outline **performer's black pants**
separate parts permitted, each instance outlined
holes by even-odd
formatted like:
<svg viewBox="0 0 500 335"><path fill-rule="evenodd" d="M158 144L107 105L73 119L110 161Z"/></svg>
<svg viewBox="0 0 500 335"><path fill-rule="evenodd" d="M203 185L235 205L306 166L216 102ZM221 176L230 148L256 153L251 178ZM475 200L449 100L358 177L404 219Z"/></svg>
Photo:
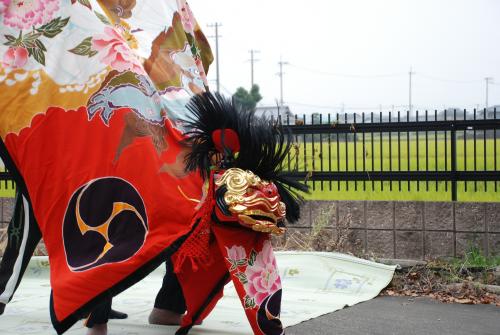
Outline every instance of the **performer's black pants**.
<svg viewBox="0 0 500 335"><path fill-rule="evenodd" d="M157 308L172 311L177 313L182 314L186 311L186 306L185 301L180 284L174 272L172 262L170 261L165 262L166 268L166 273L163 279L162 286L156 297L154 307Z"/></svg>
<svg viewBox="0 0 500 335"><path fill-rule="evenodd" d="M2 314L6 305L12 298L18 287L34 251L42 236L34 217L33 213L26 198L22 196L20 192L16 191L15 205L12 218L9 223L7 236L8 242L0 263L0 314Z"/></svg>
<svg viewBox="0 0 500 335"><path fill-rule="evenodd" d="M176 313L183 314L186 310L185 300L178 280L173 270L173 266L170 261L166 261L166 273L163 279L162 286L156 297L154 307L159 309L168 310ZM111 309L111 300L107 300L96 307L89 316L85 325L90 328L97 324L103 324L107 323Z"/></svg>
<svg viewBox="0 0 500 335"><path fill-rule="evenodd" d="M94 325L99 324L105 324L108 322L110 313L111 311L112 299L110 299L103 302L96 307L91 313L87 319L85 323L85 327L92 328Z"/></svg>

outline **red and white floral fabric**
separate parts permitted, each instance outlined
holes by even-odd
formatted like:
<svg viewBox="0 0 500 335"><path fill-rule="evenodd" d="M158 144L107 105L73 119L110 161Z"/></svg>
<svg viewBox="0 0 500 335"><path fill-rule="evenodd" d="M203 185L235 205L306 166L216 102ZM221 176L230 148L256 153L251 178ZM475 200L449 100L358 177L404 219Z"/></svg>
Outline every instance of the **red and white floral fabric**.
<svg viewBox="0 0 500 335"><path fill-rule="evenodd" d="M182 326L187 330L194 324L201 322L212 310L223 294L222 289L227 282L232 281L253 331L257 335L279 335L284 334L283 326L280 320L282 286L278 269L269 234L255 232L245 228L210 222L208 227L203 230L205 234L211 236L209 247L209 258L204 265L195 268L188 262L184 262L181 268L177 269L177 273L186 301L188 311L183 320ZM174 257L174 264L179 260Z"/></svg>

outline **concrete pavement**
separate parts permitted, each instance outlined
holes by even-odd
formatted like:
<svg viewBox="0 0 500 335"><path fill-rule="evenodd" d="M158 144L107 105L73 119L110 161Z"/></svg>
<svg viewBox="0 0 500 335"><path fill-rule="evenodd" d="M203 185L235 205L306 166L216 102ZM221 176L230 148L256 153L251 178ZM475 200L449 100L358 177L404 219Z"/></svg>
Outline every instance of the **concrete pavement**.
<svg viewBox="0 0 500 335"><path fill-rule="evenodd" d="M500 308L492 305L472 305L446 304L426 298L392 297L378 297L378 298L311 320L304 322L286 329L286 335L469 335L473 334L482 335L500 335Z"/></svg>

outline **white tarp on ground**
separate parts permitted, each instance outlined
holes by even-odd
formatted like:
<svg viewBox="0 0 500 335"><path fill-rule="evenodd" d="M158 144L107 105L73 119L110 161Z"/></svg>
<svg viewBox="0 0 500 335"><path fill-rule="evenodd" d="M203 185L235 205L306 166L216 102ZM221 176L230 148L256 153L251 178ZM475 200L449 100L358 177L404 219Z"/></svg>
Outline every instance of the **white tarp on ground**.
<svg viewBox="0 0 500 335"><path fill-rule="evenodd" d="M285 326L289 326L374 298L391 281L395 267L380 264L337 253L299 252L277 252L277 258L283 282L282 320ZM8 304L4 315L0 316L0 334L5 335L33 334L40 335L56 334L50 323L48 308L50 291L47 257L34 257L20 286L12 302ZM113 302L113 308L128 313L130 318L123 320L110 320L109 335L173 335L177 327L154 326L147 324L147 319L153 305L156 294L160 287L164 270L159 268L142 281L116 297ZM225 289L225 295L213 312L204 322L202 326L195 327L189 334L201 334L236 335L252 333L248 324L242 308L232 286L228 285ZM77 335L86 334L80 322L66 333Z"/></svg>

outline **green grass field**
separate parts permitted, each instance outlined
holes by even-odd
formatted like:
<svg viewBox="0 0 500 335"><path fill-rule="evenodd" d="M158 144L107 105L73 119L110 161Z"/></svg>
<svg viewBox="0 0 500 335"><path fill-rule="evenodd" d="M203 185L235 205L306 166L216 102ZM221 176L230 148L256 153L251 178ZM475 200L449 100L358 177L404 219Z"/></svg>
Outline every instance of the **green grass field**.
<svg viewBox="0 0 500 335"><path fill-rule="evenodd" d="M0 197L14 197L15 195L15 187L12 181L0 181Z"/></svg>
<svg viewBox="0 0 500 335"><path fill-rule="evenodd" d="M397 137L393 136L391 142L386 135L381 142L379 136L375 134L372 149L371 140L371 135L365 135L366 143L363 148L362 136L358 135L356 145L352 142L339 142L338 150L334 136L329 147L327 135L323 135L323 144L317 143L298 144L289 160L285 160L285 168L296 169L300 171L363 171L363 163L367 171L390 171L392 161L392 171L401 171L432 170L444 171L451 168L451 150L449 137L446 148L443 134L435 140L434 136L429 136L426 147L425 137L420 136L418 143L413 137L409 142L409 161L408 157L408 142L403 134L398 148ZM436 182L410 182L401 182L401 192L399 188L399 182L392 182L392 192L390 188L391 182L382 182L331 182L309 182L311 193L305 195L305 199L316 200L410 200L433 201L451 201L451 186L450 182L446 191L446 182L438 182L436 191ZM475 146L473 141L468 140L464 148L464 139L457 139L457 169L473 171L475 165L477 170L500 171L500 138L496 142L497 153L496 158L497 162L495 167L495 144L493 139L477 140ZM500 181L496 184L498 192L495 192L495 182L467 182L467 192L465 182L458 182L458 201L500 201ZM0 181L0 197L13 197L15 191L12 182ZM419 158L417 163L417 142ZM389 154L391 146L392 155ZM428 159L426 163L426 151Z"/></svg>
<svg viewBox="0 0 500 335"><path fill-rule="evenodd" d="M413 138L408 142L404 133L398 147L397 136L392 136L391 142L386 135L381 141L378 135L374 135L373 148L371 141L371 135L366 135L364 147L362 141L362 136L358 135L356 145L352 142L340 142L338 148L334 136L329 146L327 135L323 136L322 144L316 143L299 144L295 149L294 155L289 160L291 170L306 171L391 171L403 171L432 170L445 171L451 169L451 145L449 139L446 144L442 135L436 138L430 134L426 145L425 137L421 135L418 142ZM451 201L451 182L446 191L446 182L411 182L408 189L408 182L401 182L401 192L399 188L399 182L392 182L392 192L390 182L381 182L348 182L330 182L309 182L312 192L304 197L313 200L406 200ZM500 167L500 139L496 141L496 158L497 162L495 167L495 144L493 139L477 139L474 146L474 141L467 140L457 139L457 169L464 171L481 170L498 171ZM497 193L494 182L466 182L458 182L458 201L500 201L500 182L497 182ZM417 159L417 143L418 145L418 162ZM285 168L289 167L286 161ZM366 190L362 190L365 184Z"/></svg>

